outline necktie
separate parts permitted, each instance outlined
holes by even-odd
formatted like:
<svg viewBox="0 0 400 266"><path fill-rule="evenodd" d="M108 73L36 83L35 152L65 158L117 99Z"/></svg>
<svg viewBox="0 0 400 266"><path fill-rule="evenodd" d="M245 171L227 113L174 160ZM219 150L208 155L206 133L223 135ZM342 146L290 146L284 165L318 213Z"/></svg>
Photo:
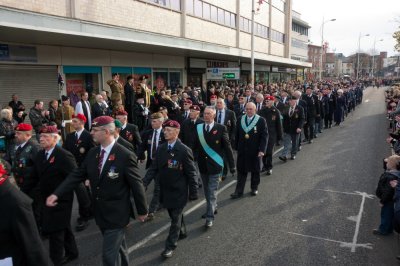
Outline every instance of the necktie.
<svg viewBox="0 0 400 266"><path fill-rule="evenodd" d="M210 128L210 127L207 123L206 128L206 132L209 132Z"/></svg>
<svg viewBox="0 0 400 266"><path fill-rule="evenodd" d="M218 119L218 123L221 123L222 119L222 113L223 112L219 111Z"/></svg>
<svg viewBox="0 0 400 266"><path fill-rule="evenodd" d="M75 140L77 143L78 139L78 133L76 131L75 136Z"/></svg>
<svg viewBox="0 0 400 266"><path fill-rule="evenodd" d="M157 130L154 130L154 133L152 142L151 155L151 159L154 159L156 153L157 147L156 145L157 141Z"/></svg>
<svg viewBox="0 0 400 266"><path fill-rule="evenodd" d="M19 148L16 149L16 156L19 156L22 151L22 146L21 145L17 147Z"/></svg>
<svg viewBox="0 0 400 266"><path fill-rule="evenodd" d="M172 146L170 145L168 145L168 152L169 154L172 150Z"/></svg>
<svg viewBox="0 0 400 266"><path fill-rule="evenodd" d="M289 115L290 116L292 116L293 112L293 108L291 107L290 106Z"/></svg>
<svg viewBox="0 0 400 266"><path fill-rule="evenodd" d="M185 119L187 119L189 116L189 112L186 111L185 115Z"/></svg>
<svg viewBox="0 0 400 266"><path fill-rule="evenodd" d="M45 160L48 160L49 153L47 151L45 154Z"/></svg>
<svg viewBox="0 0 400 266"><path fill-rule="evenodd" d="M102 168L103 164L103 161L105 153L105 151L106 150L102 149L99 157L98 168L99 174L100 176Z"/></svg>

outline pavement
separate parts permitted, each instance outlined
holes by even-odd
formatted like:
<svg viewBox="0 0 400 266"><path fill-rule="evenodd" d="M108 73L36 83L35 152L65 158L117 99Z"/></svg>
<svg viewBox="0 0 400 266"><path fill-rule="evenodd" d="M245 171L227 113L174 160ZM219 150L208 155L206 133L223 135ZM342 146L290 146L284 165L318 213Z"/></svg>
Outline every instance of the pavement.
<svg viewBox="0 0 400 266"><path fill-rule="evenodd" d="M364 92L363 103L357 107L340 126L325 130L312 144L304 144L295 161L288 160L285 164L274 157L273 175L269 176L262 175L258 196L253 197L248 193L242 199L232 200L229 195L234 191L236 177L228 177L220 186L218 201L218 213L213 227L207 231L204 227L205 222L200 216L206 211L203 197L187 205L185 219L189 237L180 241L172 259L163 260L160 255L163 250L169 227L169 217L165 210L157 213L154 221L143 223L133 221L127 229L127 240L132 265L397 265L396 257L399 252L397 241L397 234L383 237L372 234L372 229L377 228L380 220L380 210L379 203L374 194L379 177L382 172L382 159L390 154L390 146L384 142L388 133L383 90L369 87ZM85 231L75 233L80 254L78 259L68 265L101 265L102 237L93 219L90 225ZM77 215L77 207L75 203L72 222L74 228ZM150 202L152 188L147 191ZM246 185L246 191L250 192L249 181ZM140 172L145 173L142 164Z"/></svg>

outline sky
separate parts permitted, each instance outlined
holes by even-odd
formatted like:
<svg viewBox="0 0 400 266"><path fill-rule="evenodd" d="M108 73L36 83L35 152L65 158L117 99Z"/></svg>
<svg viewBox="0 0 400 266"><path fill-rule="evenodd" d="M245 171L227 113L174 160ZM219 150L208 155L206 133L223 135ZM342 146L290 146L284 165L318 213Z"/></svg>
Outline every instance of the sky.
<svg viewBox="0 0 400 266"><path fill-rule="evenodd" d="M309 39L312 44L321 45L321 27L323 20L328 21L324 25L324 39L329 45L329 52L343 53L346 56L356 53L358 49L358 40L361 33L360 50L362 52L372 53L375 41L375 55L382 51L388 52L388 56L400 54L394 50L395 41L392 36L393 32L400 30L400 0L337 0L333 1L321 0L293 0L293 9L301 14L301 19L307 22L312 27L309 31ZM330 21L332 19L336 19L336 21ZM368 34L370 36L363 36Z"/></svg>

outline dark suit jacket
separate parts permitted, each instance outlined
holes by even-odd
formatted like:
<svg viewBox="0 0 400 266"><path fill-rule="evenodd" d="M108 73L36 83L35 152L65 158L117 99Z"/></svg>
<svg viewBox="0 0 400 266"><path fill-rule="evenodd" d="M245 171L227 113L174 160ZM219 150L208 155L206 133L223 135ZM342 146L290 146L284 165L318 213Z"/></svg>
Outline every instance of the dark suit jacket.
<svg viewBox="0 0 400 266"><path fill-rule="evenodd" d="M92 201L95 220L100 229L117 229L127 227L130 217L134 217L133 207L130 198L132 194L139 215L143 215L147 214L147 206L145 193L139 171L135 154L131 152L117 143L114 143L107 160L99 177L98 165L101 147L99 146L90 150L88 155L81 166L70 173L66 179L53 193L60 197L71 192L78 184L86 179L90 180L92 191Z"/></svg>
<svg viewBox="0 0 400 266"><path fill-rule="evenodd" d="M77 168L77 165L73 156L70 152L56 145L48 160L46 159L44 150L39 151L34 161L34 165L31 177L24 187L24 192L28 193L37 185L39 185L39 189L43 199L45 199L52 194L55 189L64 181L70 172ZM42 228L43 232L50 233L62 230L70 226L71 215L73 199L73 192L72 190L59 197L57 206L51 207L43 206L42 217Z"/></svg>
<svg viewBox="0 0 400 266"><path fill-rule="evenodd" d="M96 118L100 116L108 115L112 114L111 113L109 109L110 108L106 108L102 106L98 103L96 102L92 107L92 121Z"/></svg>
<svg viewBox="0 0 400 266"><path fill-rule="evenodd" d="M259 115L263 117L266 121L267 125L269 138L268 142L272 141L273 144L282 139L283 132L282 131L282 123L281 114L277 108L273 106L270 108L266 107L262 109L259 113Z"/></svg>
<svg viewBox="0 0 400 266"><path fill-rule="evenodd" d="M289 116L289 112L290 108L288 106L282 114L283 116L283 128L285 133L290 134L297 134L296 129L298 128L302 129L305 119L304 113L304 109L300 106L296 105L295 109L292 115L293 116Z"/></svg>
<svg viewBox="0 0 400 266"><path fill-rule="evenodd" d="M274 105L280 112L281 114L288 105L289 104L284 104L283 102L279 101L278 101L274 103Z"/></svg>
<svg viewBox="0 0 400 266"><path fill-rule="evenodd" d="M130 151L136 154L134 148L132 144L120 136L119 136L117 140L117 144L118 143L122 146L126 148Z"/></svg>
<svg viewBox="0 0 400 266"><path fill-rule="evenodd" d="M244 131L241 125L241 119L238 120L234 147L236 148L237 152L237 168L238 172L246 173L249 172L259 172L261 168L260 158L258 157L258 153L261 152L265 153L266 151L268 140L268 131L265 119L262 117L260 117L255 127L246 134L250 135L248 139L245 138L246 133Z"/></svg>
<svg viewBox="0 0 400 266"><path fill-rule="evenodd" d="M300 99L299 98L298 105L299 106L303 108L304 116L304 122L308 121L307 120L307 113L308 111L307 104L304 100Z"/></svg>
<svg viewBox="0 0 400 266"><path fill-rule="evenodd" d="M191 119L188 119L183 122L181 126L179 137L180 139L183 143L184 144L193 150L195 146L195 140L196 140L194 136L196 135L196 128L197 124L205 123L204 122L202 119L198 118L195 123L196 124L193 124Z"/></svg>
<svg viewBox="0 0 400 266"><path fill-rule="evenodd" d="M147 151L146 169L150 167L152 161L150 157L151 151L151 146L153 134L153 129L149 129L143 132L141 137L143 141L142 142L138 151L138 157L140 160L144 160L146 158L145 153ZM165 140L163 131L161 129L161 133L159 135L159 141L158 146L160 146Z"/></svg>
<svg viewBox="0 0 400 266"><path fill-rule="evenodd" d="M38 231L32 210L32 200L13 185L7 179L0 187L0 212L3 216L0 220L0 260L12 256L13 266L23 266L27 265L34 266L44 266L49 265L49 259L41 240Z"/></svg>
<svg viewBox="0 0 400 266"><path fill-rule="evenodd" d="M213 127L208 133L205 129L205 124L202 124L203 132L205 140L210 148L223 158L225 155L231 168L235 168L235 165L231 145L226 127L215 122ZM206 174L211 175L222 174L223 168L212 159L205 151L200 142L198 133L196 128L195 143L195 148L194 148L200 172Z"/></svg>
<svg viewBox="0 0 400 266"><path fill-rule="evenodd" d="M236 118L236 114L232 111L228 109L225 109L225 117L223 125L225 125L226 126L230 142L234 142L235 135L236 131L236 125L237 121ZM218 114L219 110L217 110L215 119L214 119L216 123L218 119Z"/></svg>
<svg viewBox="0 0 400 266"><path fill-rule="evenodd" d="M193 154L190 148L185 145L178 139L170 153L168 151L168 143L166 142L160 145L158 148L156 156L146 175L153 177L160 185L160 201L166 209L182 208L186 205L188 198L197 197L197 171L194 164Z"/></svg>
<svg viewBox="0 0 400 266"><path fill-rule="evenodd" d="M307 109L307 113L306 115L307 119L314 119L318 116L320 115L320 107L318 102L318 98L315 94L310 97L306 95L304 95L302 99L306 102Z"/></svg>
<svg viewBox="0 0 400 266"><path fill-rule="evenodd" d="M245 112L245 106L244 104L242 108L240 104L237 104L234 109L235 115L236 113L236 118L239 119Z"/></svg>
<svg viewBox="0 0 400 266"><path fill-rule="evenodd" d="M77 132L73 132L67 135L66 140L64 144L64 148L73 154L77 163L78 166L80 166L89 152L89 150L95 146L95 144L92 137L89 132L85 129L84 129L80 136L78 140L76 140L75 133Z"/></svg>
<svg viewBox="0 0 400 266"><path fill-rule="evenodd" d="M122 130L121 129L120 136L122 137L133 145L134 151L136 153L139 147L142 143L142 140L140 135L139 130L137 126L133 124L127 123L126 127Z"/></svg>

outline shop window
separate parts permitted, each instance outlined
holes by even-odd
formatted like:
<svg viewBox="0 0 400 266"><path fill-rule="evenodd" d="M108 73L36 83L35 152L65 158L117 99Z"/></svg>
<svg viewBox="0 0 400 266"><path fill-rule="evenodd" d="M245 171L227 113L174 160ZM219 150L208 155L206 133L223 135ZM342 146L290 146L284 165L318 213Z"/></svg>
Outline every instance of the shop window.
<svg viewBox="0 0 400 266"><path fill-rule="evenodd" d="M168 86L168 71L166 70L154 70L153 73L153 87L156 87L157 89L161 89L169 87Z"/></svg>
<svg viewBox="0 0 400 266"><path fill-rule="evenodd" d="M177 87L181 85L181 72L169 72L169 80L170 80L169 84L172 90L176 90Z"/></svg>

